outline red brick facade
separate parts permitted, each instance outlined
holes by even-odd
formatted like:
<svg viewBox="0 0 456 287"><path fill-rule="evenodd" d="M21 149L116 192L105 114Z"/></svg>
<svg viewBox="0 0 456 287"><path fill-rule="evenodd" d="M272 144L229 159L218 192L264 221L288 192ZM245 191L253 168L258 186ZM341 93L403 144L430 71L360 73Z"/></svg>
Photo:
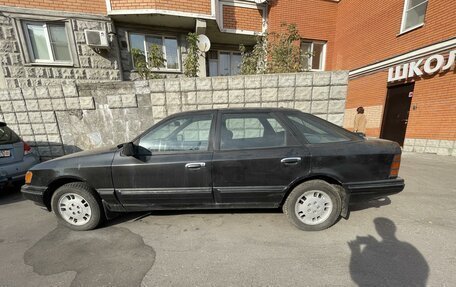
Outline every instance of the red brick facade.
<svg viewBox="0 0 456 287"><path fill-rule="evenodd" d="M72 12L76 12L94 14L106 14L106 4L105 0L92 0L88 1L84 0L23 0L0 0L0 6L6 6L17 7L30 8L52 10Z"/></svg>
<svg viewBox="0 0 456 287"><path fill-rule="evenodd" d="M456 23L453 15L456 8L456 1L429 1L426 13L424 26L400 35L404 1L389 0L381 1L343 0L338 5L335 54L333 60L333 68L338 69L346 69L350 70L380 62L392 57L447 40L455 37ZM449 140L456 140L456 74L453 69L446 73L412 79L415 83L412 105L410 110L406 134L406 138ZM353 124L349 121L357 106L365 106L368 119L382 117L387 93L388 67L381 71L350 80L346 105L346 117L345 128L351 128ZM373 120L367 130L367 135L379 137L382 122Z"/></svg>
<svg viewBox="0 0 456 287"><path fill-rule="evenodd" d="M415 30L400 35L400 30L403 10L404 0L367 1L363 0L342 0L338 5L335 54L333 60L335 69L353 69L369 64L428 45L455 37L456 23L454 18L456 7L456 1L429 1L426 13L424 26Z"/></svg>
<svg viewBox="0 0 456 287"><path fill-rule="evenodd" d="M125 10L148 9L166 10L200 14L211 15L211 0L111 0L111 10Z"/></svg>
<svg viewBox="0 0 456 287"><path fill-rule="evenodd" d="M223 5L223 28L228 29L244 30L249 31L262 32L262 27L263 23L262 19L263 15L263 9L256 9L227 5Z"/></svg>
<svg viewBox="0 0 456 287"><path fill-rule="evenodd" d="M301 36L303 39L320 40L327 42L326 64L325 70L332 70L332 61L334 50L334 42L336 31L336 22L338 3L336 2L324 0L303 0L299 1L293 0L281 0L274 1L270 4L268 20L268 32L281 32L281 24L285 22L289 24L292 23L296 24Z"/></svg>

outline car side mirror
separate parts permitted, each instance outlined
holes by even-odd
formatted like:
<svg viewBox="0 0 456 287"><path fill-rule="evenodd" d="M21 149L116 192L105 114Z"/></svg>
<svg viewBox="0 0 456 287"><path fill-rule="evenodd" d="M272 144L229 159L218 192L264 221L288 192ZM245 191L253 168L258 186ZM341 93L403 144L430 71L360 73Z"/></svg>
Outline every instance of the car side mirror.
<svg viewBox="0 0 456 287"><path fill-rule="evenodd" d="M136 154L136 147L133 142L130 142L123 144L122 154L126 156L135 156Z"/></svg>

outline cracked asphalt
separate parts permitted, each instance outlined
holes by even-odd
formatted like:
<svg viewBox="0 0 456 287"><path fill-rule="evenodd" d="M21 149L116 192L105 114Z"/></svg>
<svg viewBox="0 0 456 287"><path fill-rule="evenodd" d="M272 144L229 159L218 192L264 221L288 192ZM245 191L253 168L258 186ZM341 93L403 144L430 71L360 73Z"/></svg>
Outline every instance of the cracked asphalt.
<svg viewBox="0 0 456 287"><path fill-rule="evenodd" d="M134 213L119 217L97 230L88 232L75 232L57 225L54 215L42 210L29 201L24 201L17 191L12 190L0 192L0 286L368 286L452 286L456 280L454 269L456 265L456 190L455 186L456 158L405 153L403 157L400 174L406 181L406 191L383 200L353 205L349 220L341 220L328 230L317 232L304 232L294 228L279 210L205 211Z"/></svg>

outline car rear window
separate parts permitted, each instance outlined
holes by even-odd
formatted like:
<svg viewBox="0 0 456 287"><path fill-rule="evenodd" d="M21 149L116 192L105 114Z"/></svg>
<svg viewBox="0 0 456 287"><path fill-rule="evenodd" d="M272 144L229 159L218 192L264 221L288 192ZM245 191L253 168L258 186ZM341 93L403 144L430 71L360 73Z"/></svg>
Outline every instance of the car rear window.
<svg viewBox="0 0 456 287"><path fill-rule="evenodd" d="M328 143L348 141L350 140L350 137L345 133L343 129L334 125L315 116L296 113L294 114L288 114L287 116L292 123L296 128L306 139L309 143L313 144Z"/></svg>
<svg viewBox="0 0 456 287"><path fill-rule="evenodd" d="M0 126L0 145L5 144L10 144L15 143L20 141L20 139L11 129L6 126Z"/></svg>

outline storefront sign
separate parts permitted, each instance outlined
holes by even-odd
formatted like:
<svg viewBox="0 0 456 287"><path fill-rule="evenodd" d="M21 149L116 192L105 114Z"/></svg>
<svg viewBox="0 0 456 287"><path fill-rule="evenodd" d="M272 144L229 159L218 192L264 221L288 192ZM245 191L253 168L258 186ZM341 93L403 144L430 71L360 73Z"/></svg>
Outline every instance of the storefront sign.
<svg viewBox="0 0 456 287"><path fill-rule="evenodd" d="M451 69L454 65L456 56L456 50L452 50L449 54L447 61L445 61L445 57L439 54L431 56L425 60L424 58L417 60L413 62L395 66L390 68L388 72L388 82L392 82L425 75L431 75L437 72L444 71Z"/></svg>

